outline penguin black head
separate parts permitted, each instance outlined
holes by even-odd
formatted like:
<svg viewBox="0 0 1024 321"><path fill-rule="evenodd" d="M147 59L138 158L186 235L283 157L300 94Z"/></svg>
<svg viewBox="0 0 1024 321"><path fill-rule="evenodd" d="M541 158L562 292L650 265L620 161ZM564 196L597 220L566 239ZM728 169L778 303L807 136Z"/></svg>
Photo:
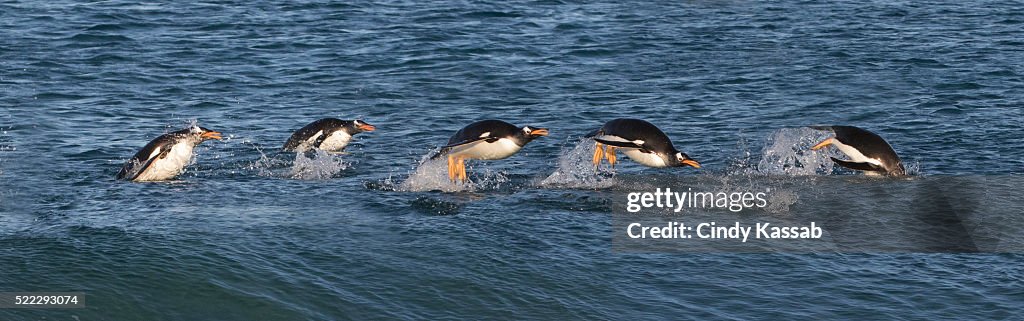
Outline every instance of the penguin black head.
<svg viewBox="0 0 1024 321"><path fill-rule="evenodd" d="M521 142L521 146L537 138L542 136L546 136L549 134L549 130L545 128L536 127L532 126L524 126L521 131L518 132L516 136L518 141Z"/></svg>
<svg viewBox="0 0 1024 321"><path fill-rule="evenodd" d="M343 127L346 132L352 135L359 133L373 131L374 131L376 127L363 121L358 119L355 120L346 122L346 123Z"/></svg>
<svg viewBox="0 0 1024 321"><path fill-rule="evenodd" d="M194 139L197 143L213 139L220 140L222 139L222 133L206 128L198 126L193 126L180 132L188 137Z"/></svg>
<svg viewBox="0 0 1024 321"><path fill-rule="evenodd" d="M696 168L701 168L701 165L695 160L691 158L686 154L681 152L676 152L673 157L669 157L669 165L672 167L677 167L690 166Z"/></svg>

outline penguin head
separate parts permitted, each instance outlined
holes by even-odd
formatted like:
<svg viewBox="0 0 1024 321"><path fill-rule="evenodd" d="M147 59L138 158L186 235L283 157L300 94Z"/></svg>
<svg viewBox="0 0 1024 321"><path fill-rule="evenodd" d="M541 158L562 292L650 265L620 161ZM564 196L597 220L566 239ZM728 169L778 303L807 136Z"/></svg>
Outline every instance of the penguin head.
<svg viewBox="0 0 1024 321"><path fill-rule="evenodd" d="M676 152L671 158L670 163L675 167L690 166L696 168L700 168L701 166L697 161L690 158L687 154L680 152Z"/></svg>
<svg viewBox="0 0 1024 321"><path fill-rule="evenodd" d="M200 142L213 139L220 140L222 139L221 133L213 130L198 126L192 126L189 132L190 136L191 137L196 140L197 143Z"/></svg>
<svg viewBox="0 0 1024 321"><path fill-rule="evenodd" d="M539 137L548 135L548 129L531 126L524 126L520 131L516 132L512 138L519 146L523 146L533 140Z"/></svg>
<svg viewBox="0 0 1024 321"><path fill-rule="evenodd" d="M537 127L531 126L524 126L522 129L521 135L527 138L528 141L543 136L547 136L549 133L548 129L544 128Z"/></svg>
<svg viewBox="0 0 1024 321"><path fill-rule="evenodd" d="M345 130L350 134L355 134L365 132L374 131L376 127L363 121L358 119L349 122L345 126Z"/></svg>

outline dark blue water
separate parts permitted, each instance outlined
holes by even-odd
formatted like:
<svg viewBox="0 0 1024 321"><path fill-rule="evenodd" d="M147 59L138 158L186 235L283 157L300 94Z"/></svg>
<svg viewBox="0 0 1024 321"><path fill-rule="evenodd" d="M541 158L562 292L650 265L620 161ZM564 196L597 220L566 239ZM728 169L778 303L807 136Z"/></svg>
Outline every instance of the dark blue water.
<svg viewBox="0 0 1024 321"><path fill-rule="evenodd" d="M922 180L953 176L1017 176L1024 172L1024 69L1024 4L1013 1L861 3L707 1L642 3L590 2L269 2L139 3L126 1L74 2L4 1L0 11L0 291L82 291L89 307L75 310L0 310L0 319L167 320L270 320L398 318L542 319L702 318L1019 319L1024 305L1024 257L1018 254L642 254L611 251L611 192L650 182L684 185L697 179L726 180L733 176L796 180L834 197L859 190L849 173L825 164L816 171L786 170L764 156L787 151L774 143L821 140L798 128L819 123L864 126L886 138ZM581 135L618 116L644 118L660 126L702 169L653 170L625 161L613 180L572 179L549 185L555 169L564 170ZM421 159L466 123L489 118L550 128L552 135L529 144L520 154L503 161L471 163L471 186L454 187ZM171 183L132 184L112 180L122 163L152 138L193 122L225 133L225 141L203 143L189 171ZM359 136L347 155L306 159L276 153L292 131L319 117L364 118L379 130ZM798 190L782 200L790 211L812 211L806 204L823 194Z"/></svg>

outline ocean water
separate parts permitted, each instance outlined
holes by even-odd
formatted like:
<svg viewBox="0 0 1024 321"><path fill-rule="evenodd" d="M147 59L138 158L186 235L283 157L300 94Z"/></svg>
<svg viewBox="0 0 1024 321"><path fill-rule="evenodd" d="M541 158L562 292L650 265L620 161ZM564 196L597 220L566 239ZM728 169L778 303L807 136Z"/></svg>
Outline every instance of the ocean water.
<svg viewBox="0 0 1024 321"><path fill-rule="evenodd" d="M864 191L906 192L913 205L933 197L929 183L970 176L975 183L942 188L986 187L979 212L997 211L1010 222L1021 216L1020 177L1024 170L1024 39L1024 5L1018 2L839 2L660 1L640 3L555 1L325 2L238 1L149 3L116 0L92 2L0 1L0 291L77 291L85 293L86 309L0 309L1 320L322 320L384 318L555 319L824 318L835 319L1024 318L1024 256L1018 253L638 253L612 250L612 198L617 192L653 186L801 186L773 196L771 213L813 214L816 200L849 198L861 205ZM680 149L702 163L702 169L647 169L626 160L613 171L588 165L592 146L580 137L609 119L640 117L660 126ZM465 123L493 118L552 130L507 160L469 163L472 184L447 183L443 166L424 159ZM804 149L827 136L805 126L835 124L862 126L887 138L916 176L909 181L869 180L831 165L825 153L809 153ZM226 140L201 144L194 164L177 180L160 183L126 183L113 180L120 166L150 139L193 123L224 132ZM293 130L321 117L362 118L379 129L359 136L345 155L294 155L277 152ZM833 217L859 214L838 208L817 213Z"/></svg>

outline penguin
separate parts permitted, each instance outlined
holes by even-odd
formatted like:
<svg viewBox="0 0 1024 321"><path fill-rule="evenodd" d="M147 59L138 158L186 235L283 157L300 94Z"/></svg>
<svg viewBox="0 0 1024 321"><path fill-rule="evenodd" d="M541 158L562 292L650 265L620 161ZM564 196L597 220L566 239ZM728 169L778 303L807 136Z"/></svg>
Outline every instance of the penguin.
<svg viewBox="0 0 1024 321"><path fill-rule="evenodd" d="M354 135L359 133L373 131L376 127L361 120L344 120L333 118L325 118L313 122L301 128L293 133L283 147L284 151L304 152L313 149L318 149L329 152L341 152L348 144Z"/></svg>
<svg viewBox="0 0 1024 321"><path fill-rule="evenodd" d="M169 180L179 175L192 160L194 147L204 141L212 139L222 139L220 132L197 126L191 127L161 135L147 144L128 161L124 165L116 176L117 179L139 182Z"/></svg>
<svg viewBox="0 0 1024 321"><path fill-rule="evenodd" d="M854 126L812 126L813 129L832 131L834 135L813 146L810 150L818 150L832 144L851 159L847 160L840 160L831 156L832 161L841 166L856 170L864 171L869 174L880 174L890 176L902 176L907 174L900 158L889 144L877 134Z"/></svg>
<svg viewBox="0 0 1024 321"><path fill-rule="evenodd" d="M539 137L548 135L549 131L545 128L526 126L520 128L512 124L498 120L481 120L468 125L456 132L449 140L447 144L431 157L432 160L446 155L448 159L448 171L449 179L453 181L467 181L467 176L464 163L466 159L487 160L495 160L502 159L512 156L528 143Z"/></svg>
<svg viewBox="0 0 1024 321"><path fill-rule="evenodd" d="M700 163L676 149L667 135L654 125L644 120L622 118L609 121L600 128L585 136L593 139L597 147L593 157L593 163L598 167L603 159L607 159L613 168L617 160L616 150L620 149L631 159L645 166L658 168L690 166L696 168L701 168Z"/></svg>

